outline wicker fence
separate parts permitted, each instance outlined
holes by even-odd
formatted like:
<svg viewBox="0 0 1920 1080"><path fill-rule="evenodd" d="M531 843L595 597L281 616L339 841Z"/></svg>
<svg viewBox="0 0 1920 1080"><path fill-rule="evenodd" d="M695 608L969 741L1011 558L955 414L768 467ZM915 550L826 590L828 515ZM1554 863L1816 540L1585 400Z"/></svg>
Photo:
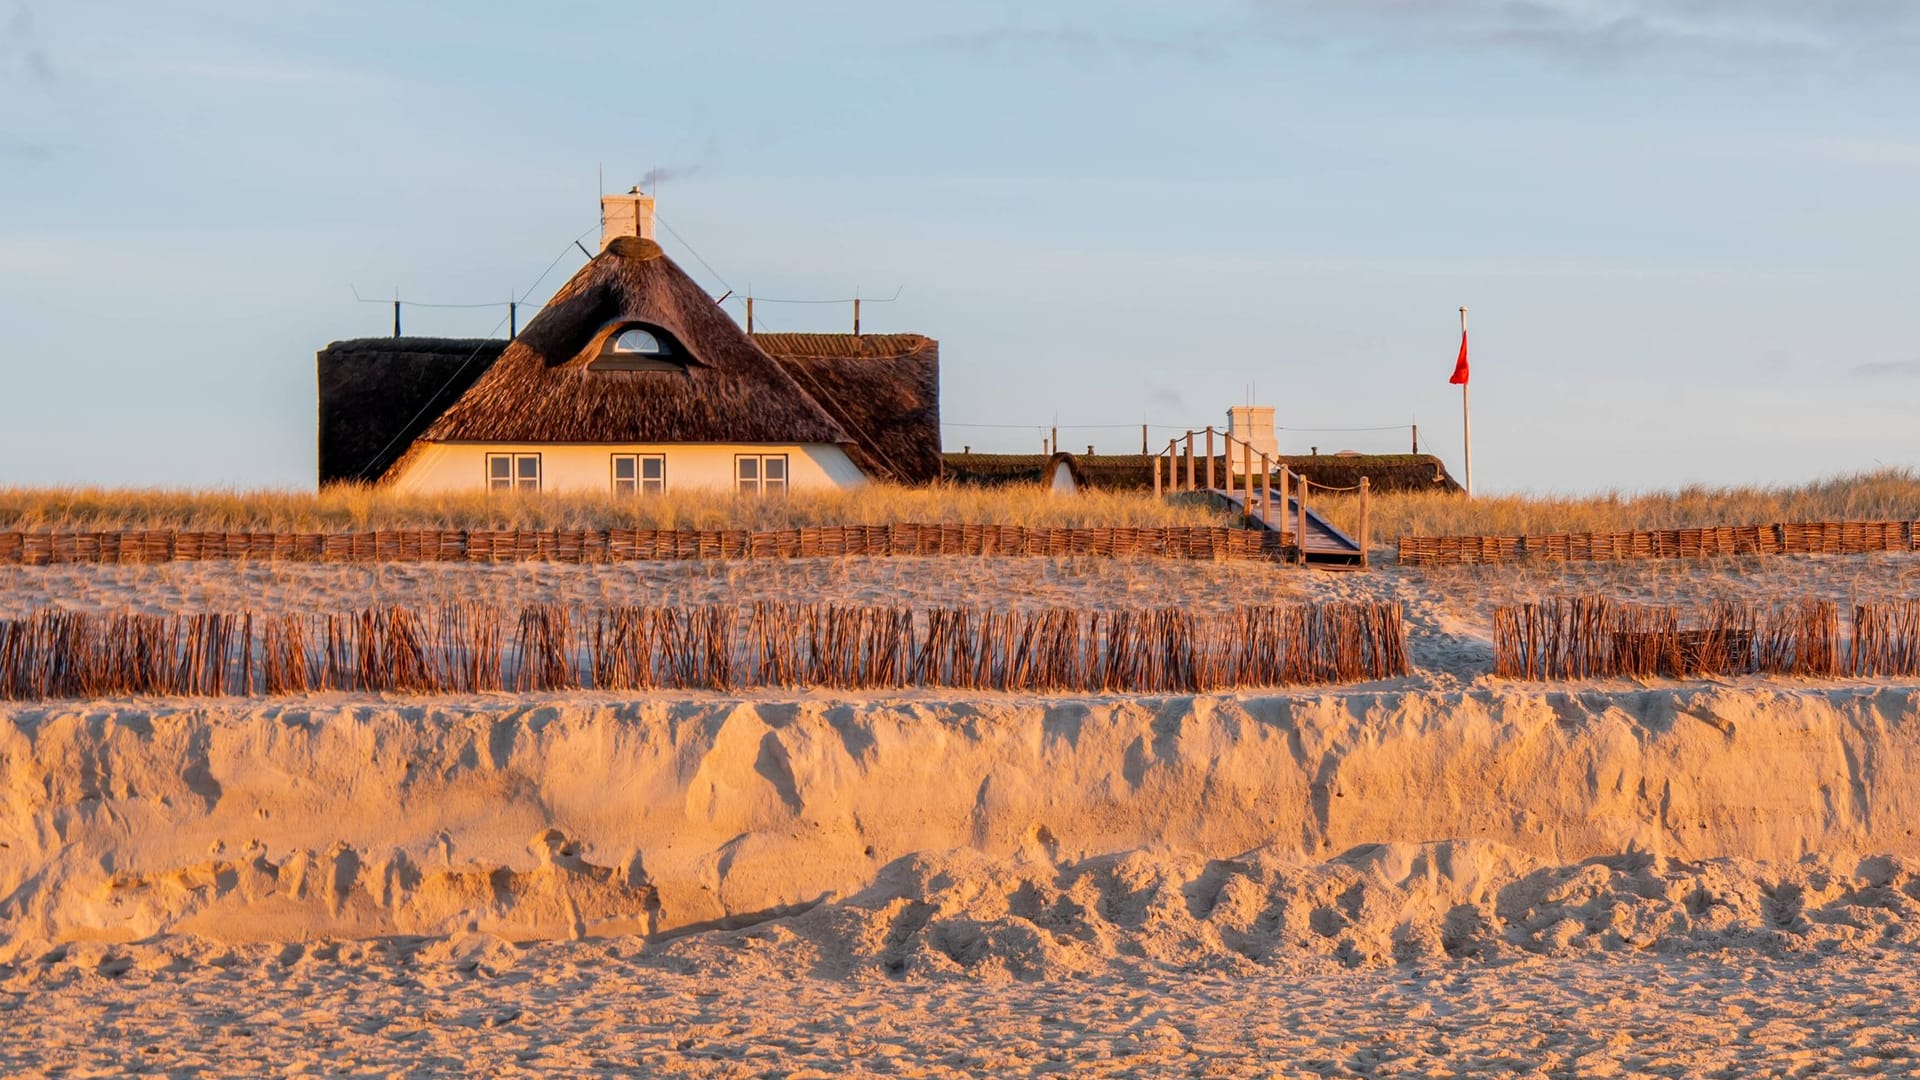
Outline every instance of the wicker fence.
<svg viewBox="0 0 1920 1080"><path fill-rule="evenodd" d="M1618 602L1602 597L1571 597L1494 609L1495 675L1515 679L1581 679L1616 676L1691 676L1773 674L1811 677L1879 677L1920 675L1920 601L1904 600L1854 605L1846 627L1838 604L1817 598L1769 605L1722 602L1697 610Z"/></svg>
<svg viewBox="0 0 1920 1080"><path fill-rule="evenodd" d="M335 690L440 693L577 689L642 690L813 686L848 689L936 687L1014 691L1175 693L1386 678L1409 670L1404 624L1398 604L1329 602L1252 608L1205 617L1176 608L1106 611L1053 609L1025 612L781 604L679 608L616 607L578 614L560 605L535 605L511 614L483 605L458 605L431 611L385 608L332 616L202 614L174 616L43 611L21 620L0 620L0 699L30 700L115 695L270 695Z"/></svg>
<svg viewBox="0 0 1920 1080"><path fill-rule="evenodd" d="M1910 552L1919 549L1920 527L1913 521L1797 523L1668 530L1505 536L1402 537L1399 542L1400 563L1424 566L1498 563L1529 559L1564 561L1595 561L1798 554L1855 554L1871 552Z"/></svg>
<svg viewBox="0 0 1920 1080"><path fill-rule="evenodd" d="M0 533L0 564L125 563L244 558L319 561L545 561L576 563L658 560L870 556L1141 556L1198 559L1281 559L1287 538L1265 530L1202 526L1174 527L1029 528L1020 526L891 524L834 526L754 532L740 530L578 530L574 531L378 530L331 533L286 533L153 531Z"/></svg>

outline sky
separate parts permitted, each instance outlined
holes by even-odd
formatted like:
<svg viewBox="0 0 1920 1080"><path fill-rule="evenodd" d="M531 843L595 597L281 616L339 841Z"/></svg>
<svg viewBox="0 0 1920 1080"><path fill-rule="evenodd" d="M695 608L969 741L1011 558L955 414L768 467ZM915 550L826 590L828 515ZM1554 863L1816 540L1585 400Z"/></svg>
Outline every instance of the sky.
<svg viewBox="0 0 1920 1080"><path fill-rule="evenodd" d="M537 306L579 268L598 239L598 194L651 181L668 254L715 294L820 301L865 295L863 327L939 338L946 448L1034 452L1055 423L1063 448L1137 452L1143 422L1160 441L1251 399L1277 407L1283 451L1405 451L1411 436L1461 470L1461 400L1451 374L1462 305L1471 307L1475 484L1483 491L1576 492L1799 481L1920 459L1920 3L1913 0L1193 0L1167 2L523 3L326 0L0 0L0 484L308 488L314 483L314 352L331 340L391 333L391 299L491 307L406 307L408 334L501 335L510 296ZM756 304L761 329L848 330L847 304Z"/></svg>

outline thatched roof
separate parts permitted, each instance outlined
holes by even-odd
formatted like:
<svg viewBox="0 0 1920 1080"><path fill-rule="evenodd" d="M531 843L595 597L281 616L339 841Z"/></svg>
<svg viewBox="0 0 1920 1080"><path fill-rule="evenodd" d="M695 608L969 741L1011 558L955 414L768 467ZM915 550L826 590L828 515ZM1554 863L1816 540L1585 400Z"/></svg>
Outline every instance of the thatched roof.
<svg viewBox="0 0 1920 1080"><path fill-rule="evenodd" d="M937 341L919 334L746 334L651 241L623 237L574 276L516 340L365 339L333 343L319 354L320 483L381 478L419 441L614 443L709 442L837 443L870 475L921 484L941 475ZM607 331L630 321L663 328L693 360L684 372L587 370Z"/></svg>
<svg viewBox="0 0 1920 1080"><path fill-rule="evenodd" d="M1419 454L1376 455L1342 453L1330 455L1293 455L1281 457L1281 462L1297 474L1305 476L1311 483L1337 488L1356 487L1362 477L1369 478L1373 492L1401 491L1436 491L1462 494L1465 490L1448 472L1442 460L1435 455Z"/></svg>
<svg viewBox="0 0 1920 1080"><path fill-rule="evenodd" d="M320 484L376 480L402 455L420 434L488 369L506 347L507 341L483 339L377 338L334 342L319 352L317 359L318 403L318 473Z"/></svg>
<svg viewBox="0 0 1920 1080"><path fill-rule="evenodd" d="M777 362L855 439L850 452L863 471L907 483L927 483L941 476L938 342L919 334L888 334L870 335L778 333L753 335L753 341Z"/></svg>
<svg viewBox="0 0 1920 1080"><path fill-rule="evenodd" d="M852 444L854 440L697 285L649 240L625 236L614 241L559 291L473 386L426 430L422 440L437 442L620 443L687 443L704 442ZM692 360L680 371L609 371L588 369L606 332L626 322L642 322L664 329Z"/></svg>
<svg viewBox="0 0 1920 1080"><path fill-rule="evenodd" d="M946 475L958 483L984 485L1050 481L1054 461L1068 458L1078 483L1091 488L1115 491L1153 489L1151 457L1144 455L945 454ZM1330 487L1355 487L1362 476L1369 478L1374 492L1432 490L1455 492L1462 490L1439 459L1430 455L1340 455L1284 455L1276 461L1312 482ZM1227 475L1227 459L1216 454L1216 481L1222 483ZM1205 458L1196 459L1196 475L1204 476Z"/></svg>

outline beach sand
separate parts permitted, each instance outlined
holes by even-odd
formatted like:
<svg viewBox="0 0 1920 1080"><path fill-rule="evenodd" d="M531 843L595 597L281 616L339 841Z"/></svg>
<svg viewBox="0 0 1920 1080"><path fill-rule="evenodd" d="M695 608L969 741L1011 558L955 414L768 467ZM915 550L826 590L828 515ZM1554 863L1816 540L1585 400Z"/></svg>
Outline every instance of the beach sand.
<svg viewBox="0 0 1920 1080"><path fill-rule="evenodd" d="M343 610L356 604L458 598L676 603L768 598L1145 606L1190 594L1227 607L1251 597L1389 598L1407 604L1416 672L1382 684L1301 692L1137 699L913 692L848 699L788 691L735 695L490 695L432 700L341 695L271 701L93 701L0 706L0 1072L59 1075L588 1073L720 1076L1911 1075L1919 1070L1920 839L1920 685L1800 680L1514 684L1491 679L1487 611L1498 600L1575 590L1657 600L1899 597L1913 591L1911 563L1874 557L1321 576L1236 564L887 560L639 568L190 566L5 569L2 615L40 605Z"/></svg>

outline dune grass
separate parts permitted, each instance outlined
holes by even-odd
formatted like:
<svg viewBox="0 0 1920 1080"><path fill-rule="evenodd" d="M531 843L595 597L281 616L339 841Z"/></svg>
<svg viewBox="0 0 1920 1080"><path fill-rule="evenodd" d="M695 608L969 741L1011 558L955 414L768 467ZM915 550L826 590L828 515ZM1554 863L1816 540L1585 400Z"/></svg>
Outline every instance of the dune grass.
<svg viewBox="0 0 1920 1080"><path fill-rule="evenodd" d="M483 529L738 528L757 530L838 524L945 523L1024 525L1028 527L1171 526L1233 524L1199 498L1156 499L1149 493L1084 491L1074 496L1056 496L1040 485L908 487L878 484L845 491L797 492L775 500L693 491L639 499L595 495L515 494L403 495L371 487L336 487L322 492L73 488L0 488L0 531L158 529L297 532L413 528ZM1404 535L1512 535L1758 524L1786 521L1920 520L1920 470L1897 468L1839 476L1802 485L1773 487L1692 487L1636 495L1463 497L1431 491L1374 495L1370 511L1373 540L1383 546ZM1319 495L1309 504L1347 531L1358 527L1358 499L1350 495Z"/></svg>
<svg viewBox="0 0 1920 1080"><path fill-rule="evenodd" d="M1387 544L1404 535L1530 535L1575 532L1598 532L1844 520L1920 520L1920 469L1893 468L1837 476L1797 486L1759 487L1690 486L1671 491L1628 495L1615 492L1592 496L1482 496L1470 500L1458 494L1426 492L1381 494L1371 499L1370 524L1374 543ZM1319 496L1310 504L1344 530L1358 527L1357 496Z"/></svg>
<svg viewBox="0 0 1920 1080"><path fill-rule="evenodd" d="M145 490L89 488L0 488L0 531L171 529L195 531L311 532L419 528L452 529L768 529L841 524L928 523L996 524L1041 527L1220 525L1229 523L1227 517L1198 500L1163 501L1143 493L1084 493L1069 497L1053 495L1037 484L986 488L943 485L920 488L878 484L844 491L801 492L770 499L701 491L642 498L584 495L477 493L431 496L406 495L364 486L332 487L320 493L264 490Z"/></svg>

